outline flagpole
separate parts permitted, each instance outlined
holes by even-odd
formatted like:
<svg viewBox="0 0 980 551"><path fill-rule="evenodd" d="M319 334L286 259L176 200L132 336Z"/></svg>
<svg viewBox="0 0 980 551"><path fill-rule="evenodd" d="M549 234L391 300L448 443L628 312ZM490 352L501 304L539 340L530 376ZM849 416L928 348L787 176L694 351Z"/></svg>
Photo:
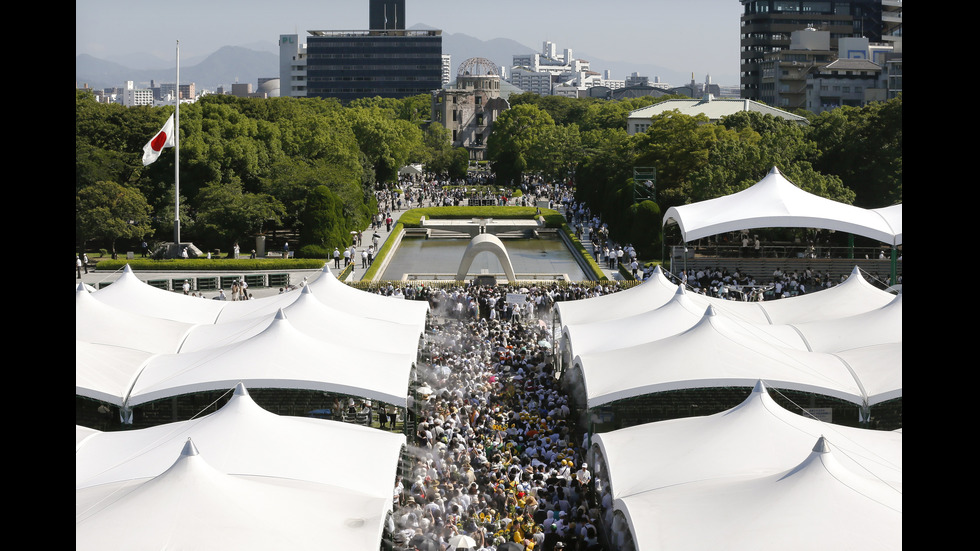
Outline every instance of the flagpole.
<svg viewBox="0 0 980 551"><path fill-rule="evenodd" d="M176 59L177 63L176 68L175 101L174 139L175 159L175 214L174 225L175 253L179 258L180 250L180 231L179 208L179 102L179 41L178 39L176 50Z"/></svg>

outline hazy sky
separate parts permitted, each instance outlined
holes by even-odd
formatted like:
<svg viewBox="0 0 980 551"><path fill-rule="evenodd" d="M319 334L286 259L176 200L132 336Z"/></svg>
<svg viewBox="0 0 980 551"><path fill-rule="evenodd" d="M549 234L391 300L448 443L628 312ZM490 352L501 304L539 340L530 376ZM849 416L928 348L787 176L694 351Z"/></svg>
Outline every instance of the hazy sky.
<svg viewBox="0 0 980 551"><path fill-rule="evenodd" d="M509 38L538 51L545 39L555 43L560 51L565 48L600 59L649 63L680 71L717 75L738 75L740 0L489 0L406 0L406 28L420 23L450 33L463 33L480 39ZM180 40L181 59L208 55L223 46L251 45L264 40L274 47L280 34L307 35L308 30L359 30L368 27L369 4L367 0L168 0L151 2L144 0L76 0L76 55L86 53L106 60L126 53L145 52L166 60L175 56L176 41Z"/></svg>

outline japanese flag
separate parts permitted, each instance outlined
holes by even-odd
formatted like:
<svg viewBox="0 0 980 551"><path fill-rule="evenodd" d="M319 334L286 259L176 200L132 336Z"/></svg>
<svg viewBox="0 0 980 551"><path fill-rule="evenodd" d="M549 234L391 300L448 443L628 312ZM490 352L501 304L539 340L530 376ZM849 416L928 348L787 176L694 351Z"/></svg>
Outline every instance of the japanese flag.
<svg viewBox="0 0 980 551"><path fill-rule="evenodd" d="M157 160L161 153L163 148L176 146L173 134L174 130L174 117L172 114L163 127L144 147L144 152L142 161L144 166L148 165Z"/></svg>

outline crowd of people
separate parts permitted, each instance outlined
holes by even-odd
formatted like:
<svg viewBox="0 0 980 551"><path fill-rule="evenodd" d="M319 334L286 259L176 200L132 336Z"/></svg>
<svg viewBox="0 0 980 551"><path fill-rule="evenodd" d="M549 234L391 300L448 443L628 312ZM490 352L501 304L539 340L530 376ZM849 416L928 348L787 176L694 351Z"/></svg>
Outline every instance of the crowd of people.
<svg viewBox="0 0 980 551"><path fill-rule="evenodd" d="M388 524L384 545L391 550L448 549L453 536L464 535L474 538L477 550L494 551L510 541L530 550L566 549L580 551L601 549L602 499L586 459L587 432L560 383L552 356L553 330L550 322L555 301L586 298L620 290L618 285L548 285L527 289L469 284L441 289L381 287L374 292L430 301L432 321L423 356L414 407L415 430L410 439L413 462L404 478L399 477L393 490L394 510Z"/></svg>

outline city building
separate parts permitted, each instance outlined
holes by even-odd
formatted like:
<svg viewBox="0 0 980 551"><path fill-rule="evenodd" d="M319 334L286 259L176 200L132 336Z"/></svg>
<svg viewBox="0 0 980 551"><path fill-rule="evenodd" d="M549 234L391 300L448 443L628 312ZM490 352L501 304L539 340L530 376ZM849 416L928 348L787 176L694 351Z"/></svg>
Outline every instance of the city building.
<svg viewBox="0 0 980 551"><path fill-rule="evenodd" d="M441 80L443 85L449 84L452 80L451 54L442 54L442 76Z"/></svg>
<svg viewBox="0 0 980 551"><path fill-rule="evenodd" d="M154 101L154 95L153 90L148 88L142 89L135 88L133 81L127 81L123 89L121 99L122 106L130 107L144 105L153 105Z"/></svg>
<svg viewBox="0 0 980 551"><path fill-rule="evenodd" d="M430 93L443 85L442 30L405 30L405 1L371 0L369 18L371 28L366 30L310 30L304 45L296 34L279 36L281 96L336 98L345 103L358 98L375 97L401 98Z"/></svg>
<svg viewBox="0 0 980 551"><path fill-rule="evenodd" d="M837 58L837 52L831 49L829 32L809 27L803 30L792 32L789 48L766 54L761 65L761 78L759 90L759 101L788 110L807 108L807 80L810 74Z"/></svg>
<svg viewBox="0 0 980 551"><path fill-rule="evenodd" d="M194 83L182 84L178 87L175 83L162 83L158 86L151 80L151 87L154 91L154 96L157 101L163 100L169 97L171 102L173 97L179 92L179 98L182 100L195 100L197 96L196 86Z"/></svg>
<svg viewBox="0 0 980 551"><path fill-rule="evenodd" d="M765 55L762 65L761 102L787 110L805 109L816 114L841 105L862 106L873 101L882 101L895 96L888 93L889 79L884 66L900 71L900 55L897 64L888 61L896 59L892 43L872 43L864 37L840 37L836 49L832 48L830 32L819 31L811 27L791 33L791 47Z"/></svg>
<svg viewBox="0 0 980 551"><path fill-rule="evenodd" d="M838 59L814 70L807 78L806 95L806 109L814 113L818 113L841 106L863 106L872 101L885 101L887 97L884 84L882 67L866 59Z"/></svg>
<svg viewBox="0 0 980 551"><path fill-rule="evenodd" d="M501 112L508 108L509 104L501 93L501 80L493 63L483 58L471 58L462 63L457 72L455 82L446 87L432 92L432 122L441 124L450 131L453 147L464 147L468 152L471 160L485 160L487 139L492 131L493 124Z"/></svg>
<svg viewBox="0 0 980 551"><path fill-rule="evenodd" d="M667 93L673 95L681 95L693 98L699 98L704 97L709 94L713 97L720 97L721 93L720 87L716 84L712 84L710 75L706 75L704 83L698 83L695 79L693 72L689 84L673 87L666 88Z"/></svg>
<svg viewBox="0 0 980 551"><path fill-rule="evenodd" d="M712 122L717 122L729 115L742 111L757 112L772 115L801 124L809 123L806 118L752 100L740 99L715 98L710 94L706 94L702 99L682 99L666 100L631 112L627 119L627 131L629 135L644 132L649 129L653 117L663 115L675 110L680 114L693 116L704 115Z"/></svg>
<svg viewBox="0 0 980 551"><path fill-rule="evenodd" d="M230 94L237 97L250 98L268 98L280 96L280 79L275 77L258 78L258 87L253 90L251 83L234 83L231 87ZM220 86L217 93L221 94L225 93L225 89Z"/></svg>
<svg viewBox="0 0 980 551"><path fill-rule="evenodd" d="M766 56L790 47L791 36L793 32L811 27L819 31L827 31L830 36L830 50L837 51L839 38L862 37L873 43L883 42L886 27L901 40L901 2L893 0L740 0L744 8L741 18L741 55L740 82L742 98L763 102L763 66ZM887 27L883 19L884 4L889 4L890 19L899 21L897 31L892 22Z"/></svg>
<svg viewBox="0 0 980 551"><path fill-rule="evenodd" d="M599 73L592 72L588 61L575 58L571 49L565 49L560 55L557 51L557 46L549 41L544 41L541 53L518 54L513 56L511 73L508 82L525 91L543 95L561 95L574 97L585 96L585 92L589 87L602 84L602 79ZM614 82L610 87L617 87Z"/></svg>

